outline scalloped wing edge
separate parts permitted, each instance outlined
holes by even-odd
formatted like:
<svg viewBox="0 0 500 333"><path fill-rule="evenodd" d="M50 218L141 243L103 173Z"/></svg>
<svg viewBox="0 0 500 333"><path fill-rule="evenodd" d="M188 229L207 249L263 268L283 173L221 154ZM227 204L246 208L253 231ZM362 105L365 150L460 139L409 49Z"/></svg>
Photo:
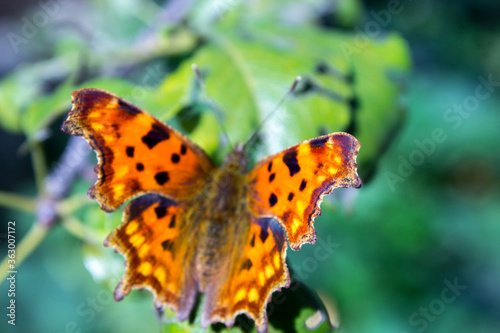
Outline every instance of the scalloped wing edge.
<svg viewBox="0 0 500 333"><path fill-rule="evenodd" d="M116 286L113 293L113 297L116 302L120 302L133 290L148 290L153 296L153 300L154 306L157 311L162 311L167 307L176 313L177 320L181 322L187 320L195 303L197 292L197 287L187 289L188 293L181 298L188 301L183 303L179 299L180 306L173 302L161 301L159 295L154 288L152 288L147 284L133 286L126 289L124 285L127 277L128 264L129 262L127 256L123 253L119 251L119 245L110 241L118 229L118 227L108 234L103 243L104 247L112 247L116 253L120 253L124 259L124 264L127 268L122 277ZM120 226L127 224L132 215L137 215L139 211L131 212L133 199L124 209ZM147 209L150 205L145 206L140 206L134 209L142 210ZM142 196L143 200L148 200L147 196ZM171 204L176 204L173 200ZM160 194L156 196L162 197Z"/></svg>
<svg viewBox="0 0 500 333"><path fill-rule="evenodd" d="M351 154L348 158L349 163L347 175L344 182L335 181L318 187L319 193L318 197L314 203L312 212L309 216L308 223L309 227L308 232L304 234L295 242L291 242L287 232L285 224L280 217L272 213L258 216L261 218L271 218L276 220L285 231L286 236L291 249L295 251L300 250L303 244L314 244L317 238L314 226L315 218L321 215L320 205L325 195L332 194L333 190L337 188L347 188L351 187L358 188L362 187L362 181L357 172L357 158L361 145L357 139L351 134L343 132L336 132L307 140L270 156L258 162L253 168L258 168L263 165L267 164L278 156L284 153L295 150L300 146L318 140L330 139L337 136L343 136L349 140L348 150Z"/></svg>
<svg viewBox="0 0 500 333"><path fill-rule="evenodd" d="M204 156L206 161L213 167L214 166L211 160L205 152L181 133L158 119L139 107L125 100L114 94L101 89L91 88L84 88L71 92L72 102L72 109L69 111L67 119L61 124L61 130L65 133L85 138L91 150L95 151L98 162L94 167L94 171L97 175L97 180L89 189L87 193L88 197L96 200L99 204L101 209L107 212L111 212L115 211L123 205L123 202L117 206L113 206L106 197L100 194L100 188L105 181L104 168L106 161L105 156L110 156L111 151L107 146L102 147L97 143L94 136L88 131L83 128L79 117L91 108L86 105L95 101L97 97L90 94L99 94L101 98L116 99L117 103L129 114L136 114L141 113L145 114L164 126L174 135L178 136L191 149L199 156ZM168 198L165 194L152 190L143 190L126 200L133 199L144 194L149 193L161 195Z"/></svg>
<svg viewBox="0 0 500 333"><path fill-rule="evenodd" d="M313 206L313 210L308 220L309 228L309 232L301 237L297 243L289 243L292 250L296 251L300 250L302 245L307 243L310 244L314 244L317 238L317 234L314 226L316 217L320 216L322 213L320 206L325 196L333 193L336 188L351 188L349 187L360 188L362 185L362 181L357 172L357 157L361 146L359 142L355 137L348 133L342 132L338 132L330 134L318 138L331 137L339 135L344 135L350 139L352 149L348 150L353 152L349 159L349 173L347 178L347 182L338 184L338 181L328 184L324 190L321 185L317 190L319 190L319 194ZM313 140L318 139L317 137L313 139L307 140L303 143L309 143ZM352 176L351 180L348 176ZM281 219L279 223L282 223Z"/></svg>
<svg viewBox="0 0 500 333"><path fill-rule="evenodd" d="M267 305L271 302L273 293L281 291L284 288L288 288L291 282L291 278L286 261L287 249L286 232L282 225L273 219L271 219L276 226L283 234L283 247L281 251L283 267L284 269L283 279L278 282L274 288L271 288L264 298L266 300L261 307L259 313L263 315L260 317L255 317L250 311L248 307L233 313L225 317L218 315L210 316L203 308L201 320L202 327L207 329L210 324L223 323L229 329L233 326L236 320L237 316L243 314L252 320L258 333L264 333L268 332L268 328Z"/></svg>

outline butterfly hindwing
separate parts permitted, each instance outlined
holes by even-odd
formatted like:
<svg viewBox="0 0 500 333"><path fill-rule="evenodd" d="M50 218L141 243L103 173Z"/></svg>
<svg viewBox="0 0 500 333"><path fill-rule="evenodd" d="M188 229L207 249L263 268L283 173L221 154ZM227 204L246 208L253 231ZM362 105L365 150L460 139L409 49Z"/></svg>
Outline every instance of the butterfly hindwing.
<svg viewBox="0 0 500 333"><path fill-rule="evenodd" d="M124 201L139 194L148 192L157 193L176 200L189 199L202 188L214 167L208 156L198 147L177 131L159 121L139 108L106 91L95 89L83 89L72 92L73 107L61 128L64 132L79 136L83 136L97 153L99 162L96 168L98 175L98 181L89 191L89 195L100 203L102 209L112 211L118 208Z"/></svg>
<svg viewBox="0 0 500 333"><path fill-rule="evenodd" d="M289 273L285 263L287 243L285 235L280 225L270 219L255 219L249 215L249 226L248 231L241 243L235 241L236 246L233 251L233 255L229 263L225 277L222 281L216 280L213 287L207 293L207 298L202 316L202 322L223 322L229 327L233 325L237 315L243 313L254 320L258 332L267 332L268 322L266 312L266 306L273 292L290 285ZM241 245L241 250L237 245Z"/></svg>
<svg viewBox="0 0 500 333"><path fill-rule="evenodd" d="M256 164L247 176L249 210L257 217L268 217L275 218L281 222L286 231L291 248L297 250L305 243L314 243L316 236L313 226L314 218L320 214L319 206L323 196L338 187L360 187L362 183L357 174L356 158L360 145L354 137L346 133L334 133L306 141L267 158Z"/></svg>
<svg viewBox="0 0 500 333"><path fill-rule="evenodd" d="M197 289L192 269L191 260L195 245L191 238L192 225L185 218L185 208L166 198L153 194L149 194L133 200L124 210L122 224L109 235L105 242L105 246L111 246L126 258L126 270L125 274L115 290L115 299L119 301L128 294L131 289L149 289L155 296L155 303L159 307L169 306L177 312L179 320L186 320L194 302Z"/></svg>

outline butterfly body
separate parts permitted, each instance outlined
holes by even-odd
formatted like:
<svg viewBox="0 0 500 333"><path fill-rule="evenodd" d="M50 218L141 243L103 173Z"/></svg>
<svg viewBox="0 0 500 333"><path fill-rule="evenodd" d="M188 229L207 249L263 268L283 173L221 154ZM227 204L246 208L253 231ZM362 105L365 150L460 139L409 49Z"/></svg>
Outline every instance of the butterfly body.
<svg viewBox="0 0 500 333"><path fill-rule="evenodd" d="M314 219L320 214L319 205L324 195L339 187L361 187L361 182L356 171L356 156L360 146L358 140L346 133L334 133L306 141L264 159L248 170L248 160L242 145L236 146L220 167L216 167L203 150L173 128L164 124L137 107L108 92L96 89L82 89L72 93L73 107L62 127L63 132L84 137L98 156L98 180L89 191L89 196L97 200L104 211L112 211L131 198L124 210L122 222L105 240L105 245L113 247L126 258L126 271L113 296L118 302L133 289L148 289L154 294L155 306L160 309L168 307L175 311L179 320L186 320L193 309L197 292L205 293L201 321L203 328L220 321L230 327L238 314L244 314L253 319L258 332L267 332L266 306L273 292L289 285L290 279L285 260L287 247L298 250L304 243L315 243Z"/></svg>
<svg viewBox="0 0 500 333"><path fill-rule="evenodd" d="M218 272L227 270L227 266L230 262L232 253L237 253L241 255L243 251L242 244L239 238L246 236L250 227L248 208L245 198L247 190L243 180L246 166L246 160L241 153L234 152L229 154L224 164L218 169L214 171L213 176L192 202L187 204L192 211L187 213L193 217L198 215L198 231L196 237L197 247L195 257L195 263L198 280L198 287L200 291L205 292L207 287L216 276Z"/></svg>

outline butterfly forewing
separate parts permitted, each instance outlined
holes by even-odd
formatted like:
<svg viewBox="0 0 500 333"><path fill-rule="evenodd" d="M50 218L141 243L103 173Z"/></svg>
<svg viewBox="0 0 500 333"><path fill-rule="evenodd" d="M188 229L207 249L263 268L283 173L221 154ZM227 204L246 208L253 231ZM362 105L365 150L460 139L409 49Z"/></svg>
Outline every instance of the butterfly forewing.
<svg viewBox="0 0 500 333"><path fill-rule="evenodd" d="M285 228L291 248L297 251L303 243L314 243L316 236L313 226L314 218L320 214L319 206L323 196L338 187L361 187L361 181L357 174L356 158L360 146L358 141L352 136L346 133L334 133L306 141L267 158L258 163L247 175L249 210L258 217L265 217L276 218Z"/></svg>
<svg viewBox="0 0 500 333"><path fill-rule="evenodd" d="M176 200L185 200L194 196L208 179L214 167L207 155L198 147L177 131L159 121L137 107L108 92L96 89L81 89L72 93L73 107L61 128L64 132L83 137L88 141L91 148L97 152L99 162L97 167L98 181L89 191L89 195L97 200L105 211L113 211L128 199L142 193L148 192L161 194Z"/></svg>

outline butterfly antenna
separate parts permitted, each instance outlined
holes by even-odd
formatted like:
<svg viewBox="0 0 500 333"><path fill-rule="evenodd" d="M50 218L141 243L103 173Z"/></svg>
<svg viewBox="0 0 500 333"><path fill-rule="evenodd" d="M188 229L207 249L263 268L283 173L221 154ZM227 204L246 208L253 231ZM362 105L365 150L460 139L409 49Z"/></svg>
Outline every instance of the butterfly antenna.
<svg viewBox="0 0 500 333"><path fill-rule="evenodd" d="M277 105L272 111L267 114L257 127L254 132L245 144L245 148L250 147L253 143L258 137L261 129L266 122L274 115L276 111L278 111L287 98L293 93L296 88L298 84L302 79L301 76L297 76L294 81L290 88Z"/></svg>
<svg viewBox="0 0 500 333"><path fill-rule="evenodd" d="M199 68L196 64L192 64L192 68L196 75L199 84L203 91L204 91L207 101L215 115L221 127L222 132L225 139L230 146L232 146L229 137L228 133L224 125L222 117L222 112L215 105L210 97L208 93L200 72Z"/></svg>

